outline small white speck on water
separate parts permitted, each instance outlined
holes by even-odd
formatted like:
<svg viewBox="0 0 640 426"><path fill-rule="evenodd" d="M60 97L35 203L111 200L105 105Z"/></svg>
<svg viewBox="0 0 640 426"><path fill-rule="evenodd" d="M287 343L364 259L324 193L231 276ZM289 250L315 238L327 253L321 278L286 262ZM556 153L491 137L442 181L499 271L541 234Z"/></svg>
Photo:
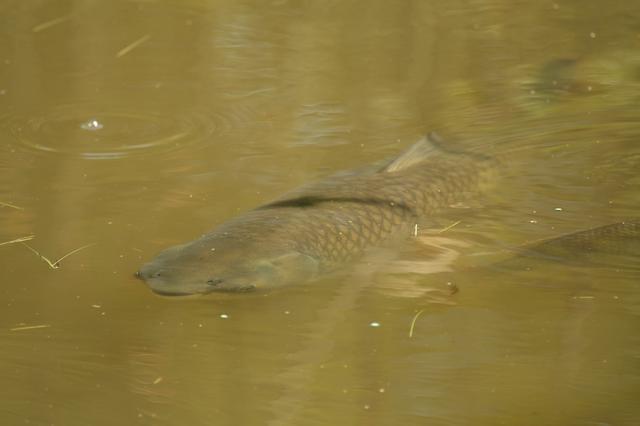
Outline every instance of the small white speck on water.
<svg viewBox="0 0 640 426"><path fill-rule="evenodd" d="M376 321L369 323L370 327L374 327L375 328L380 327L381 324L378 322L374 322Z"/></svg>
<svg viewBox="0 0 640 426"><path fill-rule="evenodd" d="M362 407L366 410L369 410L370 409L370 405L366 404Z"/></svg>
<svg viewBox="0 0 640 426"><path fill-rule="evenodd" d="M537 220L531 219L533 220L529 220L529 223L533 224L537 224L538 222Z"/></svg>
<svg viewBox="0 0 640 426"><path fill-rule="evenodd" d="M201 328L203 327L203 324L199 323L201 324L198 324L198 327Z"/></svg>
<svg viewBox="0 0 640 426"><path fill-rule="evenodd" d="M592 39L596 38L596 33L594 32L590 32L590 36Z"/></svg>
<svg viewBox="0 0 640 426"><path fill-rule="evenodd" d="M7 93L6 89L0 89L0 95L5 95Z"/></svg>
<svg viewBox="0 0 640 426"><path fill-rule="evenodd" d="M531 91L530 89L530 94L533 95L537 94L536 93L536 91L532 89Z"/></svg>
<svg viewBox="0 0 640 426"><path fill-rule="evenodd" d="M553 7L554 10L558 10L560 8L559 4L555 3L554 2Z"/></svg>
<svg viewBox="0 0 640 426"><path fill-rule="evenodd" d="M100 130L105 126L97 120L96 119L92 119L85 122L80 125L80 126L83 130L92 131Z"/></svg>
<svg viewBox="0 0 640 426"><path fill-rule="evenodd" d="M379 388L379 393L384 393L385 392L385 388Z"/></svg>
<svg viewBox="0 0 640 426"><path fill-rule="evenodd" d="M418 226L417 222L414 226L414 237L417 237L418 233Z"/></svg>
<svg viewBox="0 0 640 426"><path fill-rule="evenodd" d="M289 315L290 313L290 311L286 310L284 312L285 315Z"/></svg>
<svg viewBox="0 0 640 426"><path fill-rule="evenodd" d="M587 89L590 93L593 89L592 86L589 85L587 88Z"/></svg>
<svg viewBox="0 0 640 426"><path fill-rule="evenodd" d="M215 248L211 248L210 251L215 251L216 249Z"/></svg>
<svg viewBox="0 0 640 426"><path fill-rule="evenodd" d="M220 314L220 318L224 319L228 319L230 317L226 314Z"/></svg>
<svg viewBox="0 0 640 426"><path fill-rule="evenodd" d="M563 208L559 207L554 208L555 211L563 211Z"/></svg>

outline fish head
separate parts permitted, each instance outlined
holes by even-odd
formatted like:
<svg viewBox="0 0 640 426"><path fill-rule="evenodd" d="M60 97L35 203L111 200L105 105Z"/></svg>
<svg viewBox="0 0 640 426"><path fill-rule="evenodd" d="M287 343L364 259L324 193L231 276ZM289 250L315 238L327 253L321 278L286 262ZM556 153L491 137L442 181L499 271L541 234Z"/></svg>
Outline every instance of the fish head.
<svg viewBox="0 0 640 426"><path fill-rule="evenodd" d="M135 275L144 280L152 291L162 295L173 296L180 296L218 292L245 292L282 286L308 280L317 274L318 262L311 257L289 248L274 248L264 244L231 242L229 241L203 238L190 243L171 247L159 253L153 260L145 265Z"/></svg>

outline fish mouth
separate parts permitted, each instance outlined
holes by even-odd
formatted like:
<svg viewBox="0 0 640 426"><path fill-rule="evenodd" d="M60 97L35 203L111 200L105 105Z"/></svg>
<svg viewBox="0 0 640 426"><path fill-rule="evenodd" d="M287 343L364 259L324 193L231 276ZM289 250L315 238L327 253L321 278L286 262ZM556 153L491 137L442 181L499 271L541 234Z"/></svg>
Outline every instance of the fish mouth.
<svg viewBox="0 0 640 426"><path fill-rule="evenodd" d="M221 293L232 294L247 293L257 291L256 286L252 285L239 287L227 288L210 288L199 291L192 292L169 289L154 287L150 285L150 289L156 294L163 296L172 297L203 296L214 293Z"/></svg>
<svg viewBox="0 0 640 426"><path fill-rule="evenodd" d="M200 296L215 293L245 293L252 292L257 290L257 286L252 284L242 285L224 285L224 279L210 279L205 282L205 286L192 290L176 288L172 288L158 275L146 276L140 270L133 274L138 279L144 281L153 292L159 295L173 297Z"/></svg>

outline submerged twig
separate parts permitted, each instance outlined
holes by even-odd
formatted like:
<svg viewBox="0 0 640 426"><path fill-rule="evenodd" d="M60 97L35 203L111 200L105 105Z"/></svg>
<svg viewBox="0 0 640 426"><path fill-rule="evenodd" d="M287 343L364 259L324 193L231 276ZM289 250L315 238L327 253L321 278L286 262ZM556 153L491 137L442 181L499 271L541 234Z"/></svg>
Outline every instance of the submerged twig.
<svg viewBox="0 0 640 426"><path fill-rule="evenodd" d="M71 15L64 15L66 16L59 17L40 24L33 27L32 30L35 33L39 32L69 20L71 17Z"/></svg>
<svg viewBox="0 0 640 426"><path fill-rule="evenodd" d="M116 58L119 58L125 55L142 44L148 40L151 36L150 34L147 34L134 41L116 53Z"/></svg>
<svg viewBox="0 0 640 426"><path fill-rule="evenodd" d="M50 324L40 324L42 325L25 326L21 326L12 328L8 331L18 331L36 329L52 327L51 326Z"/></svg>
<svg viewBox="0 0 640 426"><path fill-rule="evenodd" d="M423 310L418 311L415 316L414 316L412 321L411 324L409 332L409 338L412 338L415 324L418 318L425 310L426 309L421 309Z"/></svg>
<svg viewBox="0 0 640 426"><path fill-rule="evenodd" d="M437 232L439 233L443 233L449 230L458 225L458 224L462 222L459 220L457 221L443 229Z"/></svg>
<svg viewBox="0 0 640 426"><path fill-rule="evenodd" d="M0 201L0 206L3 206L12 208L20 210L24 210L24 208L9 203L3 202Z"/></svg>
<svg viewBox="0 0 640 426"><path fill-rule="evenodd" d="M13 240L0 243L0 246L5 245L16 243L24 242L25 241L29 241L35 238L35 235L31 235L29 236L21 237Z"/></svg>
<svg viewBox="0 0 640 426"><path fill-rule="evenodd" d="M53 269L58 269L60 266L60 262L67 257L80 251L91 246L95 245L97 243L91 243L73 250L63 256L57 260L53 262L46 257L41 254L36 250L30 246L23 242L21 243L25 246L44 261Z"/></svg>

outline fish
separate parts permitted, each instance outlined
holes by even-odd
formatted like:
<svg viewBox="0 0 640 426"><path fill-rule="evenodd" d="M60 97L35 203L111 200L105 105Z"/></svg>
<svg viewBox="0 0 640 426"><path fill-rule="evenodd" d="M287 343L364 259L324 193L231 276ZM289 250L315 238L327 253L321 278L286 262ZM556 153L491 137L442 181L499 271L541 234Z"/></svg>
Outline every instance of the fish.
<svg viewBox="0 0 640 426"><path fill-rule="evenodd" d="M268 203L234 217L193 241L163 250L136 273L155 293L167 296L181 296L219 292L244 292L303 283L338 269L362 256L367 249L411 237L419 223L423 223L438 211L467 199L472 194L481 192L493 182L498 159L483 153L458 151L448 147L438 135L432 132L422 138L392 160L333 175L294 190Z"/></svg>
<svg viewBox="0 0 640 426"><path fill-rule="evenodd" d="M578 266L636 266L640 256L640 218L631 218L622 221L594 227L532 242L523 245L515 249L517 255L511 258L503 260L492 265L500 269L530 269L534 261L553 262Z"/></svg>

